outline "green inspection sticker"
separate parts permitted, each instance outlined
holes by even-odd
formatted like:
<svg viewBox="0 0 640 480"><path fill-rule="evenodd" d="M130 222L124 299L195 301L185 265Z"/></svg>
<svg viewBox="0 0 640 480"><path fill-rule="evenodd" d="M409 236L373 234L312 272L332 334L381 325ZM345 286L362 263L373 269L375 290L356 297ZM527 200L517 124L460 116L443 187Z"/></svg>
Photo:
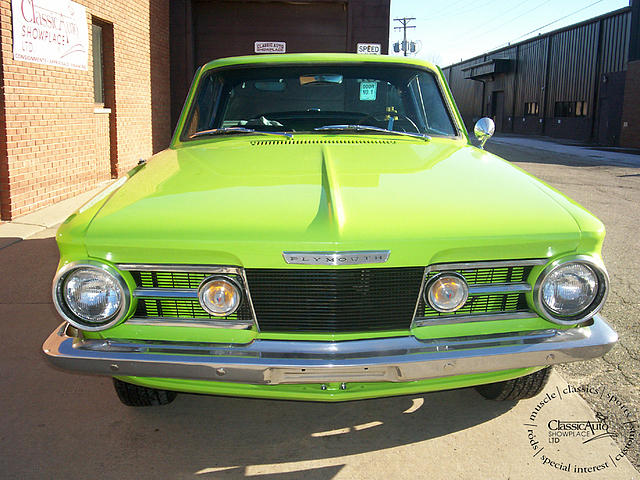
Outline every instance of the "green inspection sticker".
<svg viewBox="0 0 640 480"><path fill-rule="evenodd" d="M375 101L377 93L377 82L360 82L360 101Z"/></svg>

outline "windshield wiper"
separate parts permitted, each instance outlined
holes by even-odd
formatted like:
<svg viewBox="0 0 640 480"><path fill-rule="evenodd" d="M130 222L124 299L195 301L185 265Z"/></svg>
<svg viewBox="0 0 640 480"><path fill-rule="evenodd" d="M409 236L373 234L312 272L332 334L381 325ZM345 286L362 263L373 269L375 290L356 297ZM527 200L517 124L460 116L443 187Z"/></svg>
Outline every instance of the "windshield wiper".
<svg viewBox="0 0 640 480"><path fill-rule="evenodd" d="M348 124L340 124L338 125L330 125L314 128L315 131L369 131L413 137L416 138L421 138L428 142L431 138L426 134L396 131L368 125Z"/></svg>
<svg viewBox="0 0 640 480"><path fill-rule="evenodd" d="M248 133L264 135L268 135L283 136L287 138L293 138L293 134L288 132L276 132L258 131L254 129L242 127L224 127L214 129L199 131L189 136L189 138L195 138L200 136L211 135L219 135L239 133Z"/></svg>

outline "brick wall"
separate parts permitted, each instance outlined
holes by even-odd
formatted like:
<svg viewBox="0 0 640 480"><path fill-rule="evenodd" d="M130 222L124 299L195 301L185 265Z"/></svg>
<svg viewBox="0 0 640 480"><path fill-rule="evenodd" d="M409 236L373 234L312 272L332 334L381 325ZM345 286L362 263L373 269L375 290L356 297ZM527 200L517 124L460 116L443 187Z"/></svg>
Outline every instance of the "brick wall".
<svg viewBox="0 0 640 480"><path fill-rule="evenodd" d="M10 0L0 0L1 81L0 116L0 201L2 219L8 220L89 190L99 182L125 173L141 159L167 146L170 137L169 106L169 0L130 1L126 0L76 0L86 7L89 36L89 69L84 71L13 60L11 6ZM113 25L113 87L111 92L105 91L107 98L105 107L111 108L111 113L95 113L92 65L92 19Z"/></svg>
<svg viewBox="0 0 640 480"><path fill-rule="evenodd" d="M640 60L636 60L628 63L628 68L626 78L623 108L622 119L622 125L620 139L620 145L624 147L640 148Z"/></svg>

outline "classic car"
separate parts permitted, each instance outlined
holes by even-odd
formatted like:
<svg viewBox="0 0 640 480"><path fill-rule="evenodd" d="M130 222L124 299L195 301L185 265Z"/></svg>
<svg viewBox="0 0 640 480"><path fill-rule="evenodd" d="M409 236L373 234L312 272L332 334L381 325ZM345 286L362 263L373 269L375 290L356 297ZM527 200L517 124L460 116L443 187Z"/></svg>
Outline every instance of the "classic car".
<svg viewBox="0 0 640 480"><path fill-rule="evenodd" d="M479 148L471 142L441 70L426 62L407 58L343 54L286 54L228 58L213 61L198 69L168 149L151 157L70 216L56 234L61 258L52 289L54 305L64 321L42 345L46 358L62 369L112 376L120 401L131 406L167 404L180 392L295 400L342 401L475 386L487 399L514 401L536 395L544 387L553 364L590 359L607 353L618 337L599 313L607 295L608 277L600 253L604 235L603 223L572 200L518 168L481 148L494 129L488 118L476 124Z"/></svg>

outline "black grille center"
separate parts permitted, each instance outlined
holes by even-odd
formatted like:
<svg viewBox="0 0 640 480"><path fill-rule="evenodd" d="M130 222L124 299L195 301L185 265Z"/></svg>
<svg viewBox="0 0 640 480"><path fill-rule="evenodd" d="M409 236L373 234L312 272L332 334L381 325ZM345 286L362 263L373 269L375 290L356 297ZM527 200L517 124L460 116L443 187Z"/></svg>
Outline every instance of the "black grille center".
<svg viewBox="0 0 640 480"><path fill-rule="evenodd" d="M424 274L424 267L402 267L397 268L339 269L246 269L246 275L259 327L262 332L344 332L394 330L409 330Z"/></svg>

